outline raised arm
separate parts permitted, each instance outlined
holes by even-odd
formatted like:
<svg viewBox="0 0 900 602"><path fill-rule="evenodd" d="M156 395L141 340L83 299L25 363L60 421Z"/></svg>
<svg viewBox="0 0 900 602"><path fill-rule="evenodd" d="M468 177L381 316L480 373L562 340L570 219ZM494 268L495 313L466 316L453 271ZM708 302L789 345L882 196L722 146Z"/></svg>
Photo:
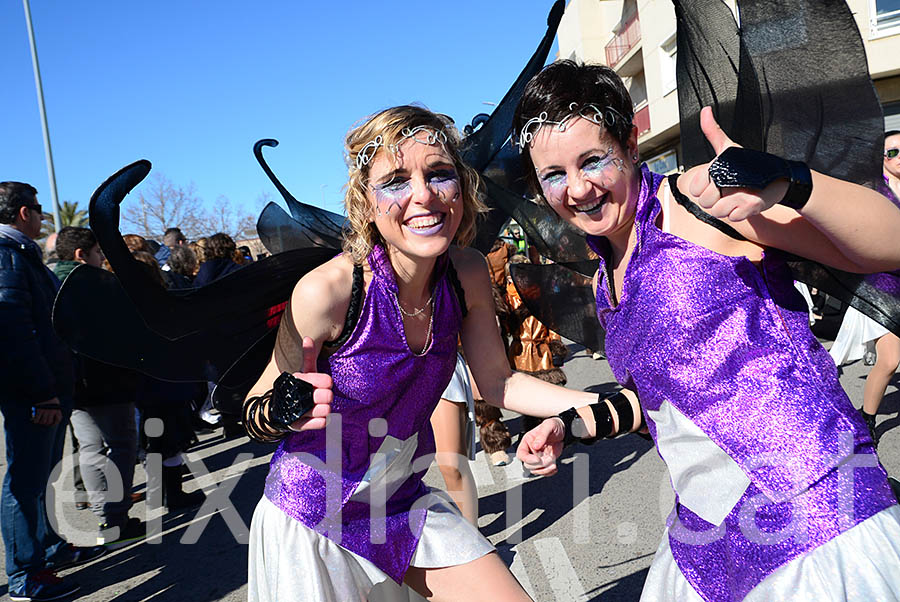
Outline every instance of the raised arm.
<svg viewBox="0 0 900 602"><path fill-rule="evenodd" d="M816 172L812 172L812 191L808 200L799 210L780 204L788 188L787 179L777 179L761 191L744 188L720 189L712 182L707 164L690 169L679 179L678 188L712 216L730 221L733 227L750 240L766 246L776 247L842 270L861 273L888 271L900 268L900 245L895 244L900 230L900 209L878 192ZM718 154L735 145L719 127L708 107L701 112L701 128Z"/></svg>

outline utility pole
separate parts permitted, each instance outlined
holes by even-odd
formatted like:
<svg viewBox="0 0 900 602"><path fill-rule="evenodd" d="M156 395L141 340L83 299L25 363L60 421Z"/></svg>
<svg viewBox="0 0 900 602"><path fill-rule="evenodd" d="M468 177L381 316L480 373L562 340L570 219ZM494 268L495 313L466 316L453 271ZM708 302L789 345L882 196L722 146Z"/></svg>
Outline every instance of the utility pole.
<svg viewBox="0 0 900 602"><path fill-rule="evenodd" d="M31 52L43 134L45 151L53 210L55 231L60 232L61 224L53 160L44 100L36 46L31 17L29 0L23 0Z"/></svg>

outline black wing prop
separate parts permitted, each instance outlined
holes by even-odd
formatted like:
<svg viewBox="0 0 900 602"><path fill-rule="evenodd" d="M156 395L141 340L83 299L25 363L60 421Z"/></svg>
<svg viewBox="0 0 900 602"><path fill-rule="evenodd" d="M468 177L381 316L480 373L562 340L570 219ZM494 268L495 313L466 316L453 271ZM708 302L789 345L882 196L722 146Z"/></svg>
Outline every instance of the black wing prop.
<svg viewBox="0 0 900 602"><path fill-rule="evenodd" d="M869 75L864 48L853 16L843 0L745 0L738 2L741 26L737 26L731 10L720 0L675 0L678 51L676 68L684 165L688 167L710 161L714 154L699 128L699 109L710 104L726 134L743 146L806 162L812 169L874 188L881 182L881 158L884 129L882 111ZM850 304L895 333L900 334L900 279L894 274L861 275L846 273L797 256L789 262L795 278Z"/></svg>
<svg viewBox="0 0 900 602"><path fill-rule="evenodd" d="M168 291L159 286L129 252L118 229L119 205L128 193L150 172L150 162L139 161L118 171L97 189L90 202L91 226L115 274L99 270L78 269L65 282L59 293L54 310L54 324L62 336L76 351L103 362L139 370L161 379L191 381L218 380L239 357L274 330L293 287L302 275L331 258L335 251L321 248L295 250L264 259L201 288L181 291Z"/></svg>

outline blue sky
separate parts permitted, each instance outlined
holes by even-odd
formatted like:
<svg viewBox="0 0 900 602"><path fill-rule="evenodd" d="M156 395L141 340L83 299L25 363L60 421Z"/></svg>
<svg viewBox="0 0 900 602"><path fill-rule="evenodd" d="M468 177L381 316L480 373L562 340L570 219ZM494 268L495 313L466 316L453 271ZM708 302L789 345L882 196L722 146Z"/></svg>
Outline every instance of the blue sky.
<svg viewBox="0 0 900 602"><path fill-rule="evenodd" d="M252 142L268 136L280 140L280 147L266 151L270 165L298 199L341 212L341 190L346 173L342 155L342 138L353 122L389 105L417 102L452 116L460 127L502 97L543 36L551 0L462 0L450 3L400 2L236 2L232 1L66 2L32 0L31 7L40 63L60 200L76 201L85 206L95 188L119 168L139 158L150 159L155 169L181 187L194 182L198 195L210 204L222 195L256 214L261 192L280 198L251 155ZM21 1L0 2L0 75L4 91L1 109L5 143L0 146L0 180L23 180L37 186L42 204L50 206L50 193L24 11Z"/></svg>

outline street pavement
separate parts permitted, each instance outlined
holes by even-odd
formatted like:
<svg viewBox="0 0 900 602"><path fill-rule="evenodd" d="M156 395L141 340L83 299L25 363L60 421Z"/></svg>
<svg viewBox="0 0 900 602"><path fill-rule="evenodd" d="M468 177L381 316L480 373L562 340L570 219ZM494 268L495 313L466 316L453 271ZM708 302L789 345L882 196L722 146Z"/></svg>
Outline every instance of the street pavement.
<svg viewBox="0 0 900 602"><path fill-rule="evenodd" d="M637 600L674 499L665 466L649 442L632 434L588 447L578 445L562 461L559 474L548 478L526 478L517 460L504 467L489 466L481 449L471 466L479 489L479 526L535 601ZM254 506L260 497L273 447L250 442L246 437L228 440L209 434L187 454L211 502L198 511L149 517L160 524L161 536L109 554L88 565L64 572L82 585L80 601L234 601L246 599L247 536ZM70 475L58 484L56 504L61 531L70 541L83 545L94 544L96 524L90 512L75 510ZM879 430L884 432L879 449L882 462L890 474L900 476L900 394L893 381L879 414ZM594 360L578 347L569 345L574 352L564 366L571 388L601 391L616 385L605 360ZM856 406L861 405L863 385L868 368L859 362L845 368L841 381ZM425 477L428 485L444 488L440 475L434 466ZM509 414L507 423L516 441L521 419ZM147 503L141 502L132 509L132 515L147 519ZM135 478L136 490L143 490L146 474L139 468ZM197 487L196 480L184 483L187 491ZM1 600L9 600L3 584Z"/></svg>

